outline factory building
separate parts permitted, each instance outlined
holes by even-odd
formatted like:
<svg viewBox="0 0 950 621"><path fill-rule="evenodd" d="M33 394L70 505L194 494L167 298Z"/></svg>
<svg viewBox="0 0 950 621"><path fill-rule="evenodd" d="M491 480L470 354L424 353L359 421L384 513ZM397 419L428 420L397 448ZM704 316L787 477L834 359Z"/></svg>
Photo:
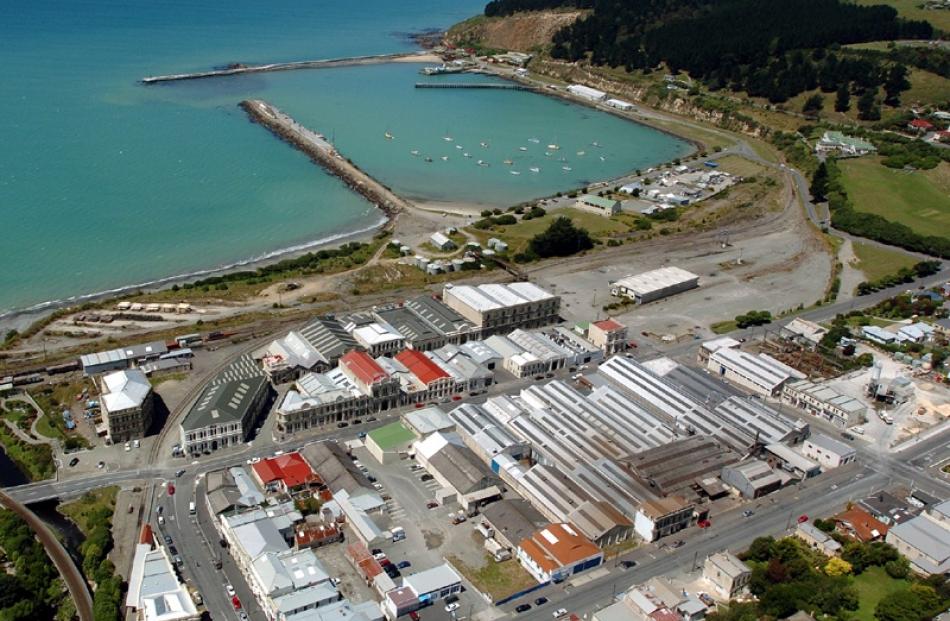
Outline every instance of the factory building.
<svg viewBox="0 0 950 621"><path fill-rule="evenodd" d="M754 397L731 397L717 406L713 411L724 423L742 432L748 439L750 444L767 444L774 443L799 444L810 434L809 424L783 414Z"/></svg>
<svg viewBox="0 0 950 621"><path fill-rule="evenodd" d="M741 496L747 499L755 499L778 490L783 482L766 462L756 459L750 459L724 467L720 478Z"/></svg>
<svg viewBox="0 0 950 621"><path fill-rule="evenodd" d="M455 427L454 421L438 406L431 406L420 409L409 411L402 415L401 419L404 427L411 431L419 440L423 439L435 433L440 433L454 431Z"/></svg>
<svg viewBox="0 0 950 621"><path fill-rule="evenodd" d="M707 368L729 382L765 397L775 397L779 395L785 383L792 379L799 380L805 379L805 375L793 368L763 353L757 356L735 348L723 347L712 353L707 364Z"/></svg>
<svg viewBox="0 0 950 621"><path fill-rule="evenodd" d="M512 500L504 499L484 507L481 511L481 519L493 532L494 539L504 546L511 550L515 549L521 541L550 522L527 502L523 500Z"/></svg>
<svg viewBox="0 0 950 621"><path fill-rule="evenodd" d="M404 306L439 331L444 338L446 343L458 345L478 336L479 332L475 325L460 314L439 300L429 295L422 295L405 301Z"/></svg>
<svg viewBox="0 0 950 621"><path fill-rule="evenodd" d="M540 332L528 332L520 329L516 329L507 335L507 339L515 344L525 352L544 362L545 371L554 371L574 363L574 352L558 344L551 338Z"/></svg>
<svg viewBox="0 0 950 621"><path fill-rule="evenodd" d="M624 297L634 300L638 305L654 301L698 287L699 276L674 266L670 266L635 275L631 275L610 283L611 294L618 297Z"/></svg>
<svg viewBox="0 0 950 621"><path fill-rule="evenodd" d="M518 282L510 284L488 284L476 286L447 284L443 291L443 302L456 311L479 328L483 336L509 332L517 328L531 328L540 327L557 322L560 309L560 297L553 295L529 282Z"/></svg>
<svg viewBox="0 0 950 621"><path fill-rule="evenodd" d="M634 109L634 105L628 101L617 99L612 98L607 100L603 103L608 106L622 111L630 111Z"/></svg>
<svg viewBox="0 0 950 621"><path fill-rule="evenodd" d="M103 376L100 384L101 404L109 440L114 443L120 443L145 436L151 426L154 407L154 395L149 380L140 369L129 369L114 372Z"/></svg>
<svg viewBox="0 0 950 621"><path fill-rule="evenodd" d="M816 323L796 317L794 318L781 328L780 334L782 337L795 342L809 349L815 349L820 343L822 339L828 330L822 326Z"/></svg>
<svg viewBox="0 0 950 621"><path fill-rule="evenodd" d="M711 437L695 435L682 438L626 458L623 461L640 480L657 494L664 496L677 495L689 498L698 497L698 491L707 486L706 479L719 477L723 467L738 462L741 456Z"/></svg>
<svg viewBox="0 0 950 621"><path fill-rule="evenodd" d="M491 464L493 472L500 473L500 465L493 459L500 455L508 455L517 460L529 457L531 453L529 445L512 434L489 412L481 405L466 403L453 410L449 416L455 424L456 429L465 444L484 462Z"/></svg>
<svg viewBox="0 0 950 621"><path fill-rule="evenodd" d="M373 314L381 323L392 327L402 336L406 347L420 351L429 351L443 346L446 342L446 337L432 325L409 308L405 306L393 306L375 310Z"/></svg>
<svg viewBox="0 0 950 621"><path fill-rule="evenodd" d="M817 476L821 471L820 466L815 462L783 444L773 443L765 446L764 451L770 465L780 468L794 477L801 480Z"/></svg>
<svg viewBox="0 0 950 621"><path fill-rule="evenodd" d="M242 444L249 438L258 418L264 411L272 392L268 381L250 356L243 356L219 373L201 393L180 424L181 451L190 456L196 456L223 448Z"/></svg>
<svg viewBox="0 0 950 621"><path fill-rule="evenodd" d="M578 84L573 84L568 86L566 90L573 95L594 102L599 102L605 100L608 95L604 92L593 88Z"/></svg>
<svg viewBox="0 0 950 621"><path fill-rule="evenodd" d="M158 359L169 351L164 342L157 341L143 344L134 345L107 351L88 354L80 356L80 363L83 370L83 374L87 377L107 372L130 368L131 366Z"/></svg>
<svg viewBox="0 0 950 621"><path fill-rule="evenodd" d="M809 413L829 421L839 428L845 428L860 424L866 420L867 406L859 400L840 393L828 386L817 384L808 380L786 382L782 389L781 401L802 409Z"/></svg>
<svg viewBox="0 0 950 621"><path fill-rule="evenodd" d="M275 383L281 383L295 379L308 371L323 372L333 367L346 352L358 348L358 344L346 330L341 322L331 316L317 317L298 331L292 331L254 354L255 359L259 359L266 375Z"/></svg>
<svg viewBox="0 0 950 621"><path fill-rule="evenodd" d="M424 467L441 484L442 489L436 491L436 498L443 504L456 501L465 509L481 506L501 497L503 490L500 479L481 461L473 451L465 446L456 434L435 433L415 444L415 456L418 463Z"/></svg>

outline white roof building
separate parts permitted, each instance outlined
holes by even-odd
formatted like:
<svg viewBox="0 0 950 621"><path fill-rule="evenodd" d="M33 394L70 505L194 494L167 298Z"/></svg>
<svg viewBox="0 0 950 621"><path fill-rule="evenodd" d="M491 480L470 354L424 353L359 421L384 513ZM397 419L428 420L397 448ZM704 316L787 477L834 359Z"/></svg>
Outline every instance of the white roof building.
<svg viewBox="0 0 950 621"><path fill-rule="evenodd" d="M135 368L113 372L102 377L102 393L101 400L106 412L116 412L140 408L151 392L151 385L147 377L141 370Z"/></svg>
<svg viewBox="0 0 950 621"><path fill-rule="evenodd" d="M593 101L603 101L608 96L605 92L579 84L573 84L568 86L566 90L570 93L576 96Z"/></svg>
<svg viewBox="0 0 950 621"><path fill-rule="evenodd" d="M138 544L136 548L128 583L126 606L138 610L139 618L145 621L189 621L198 619L200 616L186 586L179 581L173 566L163 546L152 550L150 544Z"/></svg>
<svg viewBox="0 0 950 621"><path fill-rule="evenodd" d="M758 356L733 348L720 348L710 355L707 367L725 379L766 397L774 397L779 393L784 383L791 379L805 379L806 375L762 352Z"/></svg>
<svg viewBox="0 0 950 621"><path fill-rule="evenodd" d="M699 276L675 266L669 266L640 274L627 276L611 283L610 286L612 295L627 297L633 299L639 304L645 303L698 287Z"/></svg>

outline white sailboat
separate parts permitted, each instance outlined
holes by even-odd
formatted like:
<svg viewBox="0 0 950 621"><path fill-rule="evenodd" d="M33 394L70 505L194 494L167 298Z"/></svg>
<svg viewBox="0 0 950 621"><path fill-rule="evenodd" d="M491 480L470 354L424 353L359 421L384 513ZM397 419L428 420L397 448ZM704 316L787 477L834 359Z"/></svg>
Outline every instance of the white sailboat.
<svg viewBox="0 0 950 621"><path fill-rule="evenodd" d="M530 172L534 173L538 173L540 172L540 168L538 167L533 167L529 168Z"/></svg>

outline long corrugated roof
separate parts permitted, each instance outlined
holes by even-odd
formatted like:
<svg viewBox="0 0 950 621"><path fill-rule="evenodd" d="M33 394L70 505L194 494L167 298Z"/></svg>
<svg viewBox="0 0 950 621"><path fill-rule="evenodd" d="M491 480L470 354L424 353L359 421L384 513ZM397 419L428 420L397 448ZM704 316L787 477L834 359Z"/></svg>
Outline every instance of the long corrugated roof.
<svg viewBox="0 0 950 621"><path fill-rule="evenodd" d="M395 357L402 364L426 386L438 380L450 377L448 373L424 354L421 351L407 349L398 353Z"/></svg>

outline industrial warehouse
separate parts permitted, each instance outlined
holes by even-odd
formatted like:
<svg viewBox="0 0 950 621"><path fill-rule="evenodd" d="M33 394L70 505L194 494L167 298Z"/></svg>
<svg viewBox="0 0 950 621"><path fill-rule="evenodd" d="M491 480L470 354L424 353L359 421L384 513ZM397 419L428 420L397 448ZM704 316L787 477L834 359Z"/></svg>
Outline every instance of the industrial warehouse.
<svg viewBox="0 0 950 621"><path fill-rule="evenodd" d="M610 283L611 294L617 297L625 297L631 299L637 304L644 304L677 294L699 286L699 276L674 266L670 266L636 275L631 275Z"/></svg>

